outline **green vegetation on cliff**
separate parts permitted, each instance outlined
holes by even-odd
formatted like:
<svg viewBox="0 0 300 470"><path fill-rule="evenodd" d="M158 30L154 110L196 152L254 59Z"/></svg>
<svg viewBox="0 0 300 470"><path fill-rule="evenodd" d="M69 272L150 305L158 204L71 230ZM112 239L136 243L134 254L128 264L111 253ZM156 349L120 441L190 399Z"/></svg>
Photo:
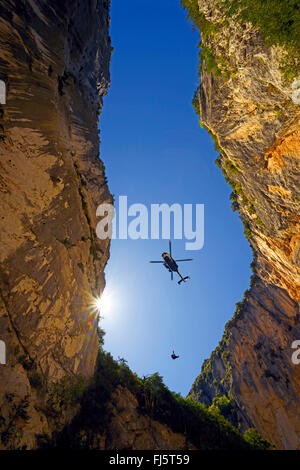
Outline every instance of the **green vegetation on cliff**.
<svg viewBox="0 0 300 470"><path fill-rule="evenodd" d="M212 49L205 44L210 35L215 35L219 30L219 26L213 23L207 19L203 13L199 10L199 6L197 1L193 0L181 0L181 6L187 10L187 19L192 22L193 26L198 29L200 33L201 39L198 46L199 48L199 65L198 69L200 78L201 74L204 61L205 63L206 71L214 73L217 76L221 75L221 72L218 66L218 62L215 58Z"/></svg>
<svg viewBox="0 0 300 470"><path fill-rule="evenodd" d="M252 23L255 26L264 34L266 40L269 45L283 45L288 48L294 47L296 49L300 49L300 37L299 33L300 23L300 9L298 0L225 0L224 4L227 16L231 16L237 14L238 19Z"/></svg>
<svg viewBox="0 0 300 470"><path fill-rule="evenodd" d="M261 436L255 428L249 428L244 434L244 438L249 444L253 446L258 450L263 450L267 449L270 450L274 450L275 446Z"/></svg>
<svg viewBox="0 0 300 470"><path fill-rule="evenodd" d="M113 391L119 386L126 388L134 395L138 402L138 409L139 413L168 426L175 432L184 434L189 442L199 449L237 449L252 450L258 448L255 443L249 443L229 421L220 412L220 408L228 411L231 405L223 400L222 403L215 403L215 407L208 409L205 405L197 403L190 399L184 399L181 395L171 392L164 384L160 375L156 373L149 377L140 378L130 370L124 359L114 360L111 355L100 349L98 356L96 370L92 383L83 395L80 401L80 410L71 423L60 433L56 433L51 441L39 435L39 444L41 448L91 449L95 441L95 437L100 435L109 429L110 418L114 415Z"/></svg>
<svg viewBox="0 0 300 470"><path fill-rule="evenodd" d="M286 50L287 54L281 65L282 72L287 80L291 80L299 75L300 71L300 9L298 0L286 0L282 1L274 0L224 0L217 3L218 7L224 11L223 25L227 26L226 18L234 17L241 23L249 22L261 32L268 46L277 45L283 46ZM210 36L215 34L220 30L221 24L215 24L208 20L199 8L198 0L180 0L182 7L186 9L188 19L199 31L201 36L199 60L199 68L201 72L203 60L205 60L207 72L213 72L216 76L221 75L220 68L212 50L208 46L204 44Z"/></svg>
<svg viewBox="0 0 300 470"><path fill-rule="evenodd" d="M230 354L229 350L230 340L230 329L235 325L238 318L239 318L247 304L247 299L249 294L249 290L245 290L243 301L236 303L236 309L232 319L227 322L223 336L219 344L211 355L210 359L204 361L200 376L198 376L193 385L189 395L192 398L209 406L214 406L218 407L220 412L223 414L221 410L226 408L219 407L221 403L226 402L226 397L228 400L232 400L231 385L231 369L229 360ZM224 370L223 379L219 381L214 377L213 364L214 359L222 363ZM232 412L228 414L228 408L224 415L236 426L236 418L234 409L231 409ZM217 400L222 398L221 402Z"/></svg>
<svg viewBox="0 0 300 470"><path fill-rule="evenodd" d="M204 41L212 34L218 31L218 26L208 20L203 13L200 11L198 1L196 0L180 0L183 8L187 10L187 19L192 22L193 25L198 28L201 33L201 36Z"/></svg>
<svg viewBox="0 0 300 470"><path fill-rule="evenodd" d="M196 379L189 394L190 398L196 400L201 403L205 403L209 411L222 415L236 427L239 426L238 412L237 405L231 390L231 382L230 347L230 340L231 336L230 329L234 327L246 308L250 291L246 290L242 301L237 303L235 312L232 319L227 322L223 336L218 346L212 353L209 359L205 360L202 367L201 374ZM268 449L270 450L274 448L273 444L262 438L255 428L249 428L244 435L244 439L257 449ZM212 365L217 363L222 364L223 372L223 378L218 377L218 372L214 370L214 365ZM251 277L250 286L255 285L257 277L254 273ZM254 267L254 261L251 264L252 271Z"/></svg>
<svg viewBox="0 0 300 470"><path fill-rule="evenodd" d="M285 47L289 54L282 63L282 71L287 79L292 79L298 75L300 71L300 8L298 0L286 0L282 1L274 0L225 0L224 4L226 17L236 15L237 19L242 23L249 22L260 30L264 37L267 45L280 45Z"/></svg>

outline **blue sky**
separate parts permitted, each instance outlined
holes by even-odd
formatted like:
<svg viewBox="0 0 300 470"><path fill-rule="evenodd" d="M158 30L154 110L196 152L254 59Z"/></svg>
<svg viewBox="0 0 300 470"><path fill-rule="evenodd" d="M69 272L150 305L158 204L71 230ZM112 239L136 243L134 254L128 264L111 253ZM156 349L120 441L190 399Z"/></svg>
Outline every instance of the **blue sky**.
<svg viewBox="0 0 300 470"><path fill-rule="evenodd" d="M245 290L249 287L251 254L238 214L232 212L229 197L231 190L214 162L218 155L207 132L200 127L191 102L197 83L197 51L198 35L187 21L178 0L130 0L113 0L111 12L111 36L114 49L111 67L111 87L105 99L100 121L101 157L105 164L110 190L116 197L127 194L128 204L142 203L149 207L156 203L205 204L205 241L203 249L196 251L185 251L185 240L173 240L173 254L178 258L194 258L193 262L181 264L182 273L191 275L190 283L179 286L162 266L149 264L150 259L160 259L161 253L168 250L168 240L112 240L111 256L106 269L106 299L112 304L103 309L101 325L106 332L105 347L115 358L119 356L125 358L132 370L142 376L159 372L170 389L186 395L200 370L203 362L217 345L223 333L225 323L232 317L236 302L240 301ZM170 357L173 347L180 358L174 362Z"/></svg>

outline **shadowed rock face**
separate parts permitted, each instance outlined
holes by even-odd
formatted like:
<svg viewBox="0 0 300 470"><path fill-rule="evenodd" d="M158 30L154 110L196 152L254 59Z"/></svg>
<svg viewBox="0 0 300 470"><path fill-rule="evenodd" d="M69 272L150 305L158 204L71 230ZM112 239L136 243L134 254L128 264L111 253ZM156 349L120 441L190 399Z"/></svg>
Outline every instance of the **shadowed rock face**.
<svg viewBox="0 0 300 470"><path fill-rule="evenodd" d="M285 81L279 69L280 61L285 52L279 47L266 47L260 33L251 25L242 25L229 18L225 25L216 0L201 0L198 6L206 18L217 26L217 31L206 39L205 43L212 51L219 64L220 74L208 73L204 64L198 96L201 120L215 138L220 150L219 164L227 180L234 190L232 199L244 222L245 232L254 251L253 276L250 289L238 309L233 321L229 322L220 345L204 365L190 392L191 397L210 405L213 398L225 394L233 399L242 430L252 425L280 448L300 449L300 365L293 365L291 358L293 341L300 339L299 314L299 272L300 262L299 209L300 109L292 101L291 83Z"/></svg>
<svg viewBox="0 0 300 470"><path fill-rule="evenodd" d="M5 341L7 350L7 365L0 365L0 422L3 445L10 449L26 445L30 448L35 446L35 434L49 432L47 420L43 413L44 400L41 385L59 379L67 373L89 376L93 373L98 346L96 313L92 314L88 304L92 297L102 292L105 284L103 271L109 256L109 242L96 239L96 206L112 200L106 182L104 165L99 158L99 142L97 121L109 83L109 66L111 50L109 34L109 0L2 0L0 8L0 78L6 82L7 102L0 107L0 191L1 195L0 220L0 339ZM18 407L26 413L16 412Z"/></svg>
<svg viewBox="0 0 300 470"><path fill-rule="evenodd" d="M86 430L80 430L80 442L82 446L88 441L89 443L88 450L112 450L116 449L139 450L167 450L194 450L197 448L188 440L187 436L181 433L172 431L172 429L149 416L140 412L138 402L135 396L126 388L119 385L114 391L110 400L112 415L113 415L104 433L98 433L94 431L91 436ZM76 436L76 444L78 441L78 436Z"/></svg>

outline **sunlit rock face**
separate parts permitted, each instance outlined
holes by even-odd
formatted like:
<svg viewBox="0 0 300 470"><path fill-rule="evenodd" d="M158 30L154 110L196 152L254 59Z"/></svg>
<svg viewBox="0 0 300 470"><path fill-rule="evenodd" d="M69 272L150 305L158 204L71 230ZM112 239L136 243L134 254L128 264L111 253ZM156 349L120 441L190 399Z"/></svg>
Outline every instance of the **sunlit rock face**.
<svg viewBox="0 0 300 470"><path fill-rule="evenodd" d="M89 377L93 372L98 347L96 315L88 317L90 297L101 293L105 283L103 271L109 256L109 243L96 238L96 207L103 202L112 202L106 182L104 165L99 158L98 118L109 83L109 66L111 51L109 32L109 0L2 0L0 7L0 79L6 83L6 103L0 107L0 190L1 194L0 217L0 339L6 343L6 365L0 365L0 422L2 437L2 446L7 448L36 447L36 434L48 433L49 426L43 410L45 403L43 392L44 385L67 374L82 374Z"/></svg>
<svg viewBox="0 0 300 470"><path fill-rule="evenodd" d="M293 103L291 83L286 82L279 68L284 52L280 47L267 47L260 33L252 25L243 26L232 18L225 21L215 0L200 0L199 7L206 18L218 27L217 31L206 38L205 43L213 52L221 73L207 73L204 63L198 96L201 120L214 136L220 151L219 165L234 191L232 201L245 223L245 232L254 251L253 276L250 289L232 321L228 326L220 346L204 364L201 375L196 380L189 395L210 405L214 397L226 394L234 400L241 429L254 426L279 448L300 449L300 366L292 363L292 342L300 339L299 312L299 277L300 257L299 212L300 106Z"/></svg>

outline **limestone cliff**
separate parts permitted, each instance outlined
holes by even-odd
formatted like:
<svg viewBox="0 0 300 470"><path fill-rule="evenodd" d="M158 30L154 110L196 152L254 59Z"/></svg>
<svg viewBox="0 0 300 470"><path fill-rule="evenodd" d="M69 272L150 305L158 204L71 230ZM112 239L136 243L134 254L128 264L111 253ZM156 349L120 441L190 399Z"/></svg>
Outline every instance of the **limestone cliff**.
<svg viewBox="0 0 300 470"><path fill-rule="evenodd" d="M88 377L93 373L98 348L97 316L90 308L91 297L101 294L105 283L103 271L109 256L109 243L95 238L96 208L100 203L112 201L106 182L104 165L99 158L99 142L97 121L109 83L109 68L111 49L109 34L109 0L2 0L0 8L0 78L6 84L6 103L0 107L0 188L1 196L0 219L0 339L6 343L6 365L0 365L0 428L2 440L1 446L7 448L36 447L36 433L47 433L51 431L45 412L45 391L51 381L57 381L65 375L81 374Z"/></svg>
<svg viewBox="0 0 300 470"><path fill-rule="evenodd" d="M293 341L300 339L299 310L299 272L300 260L299 209L300 107L292 101L291 76L300 69L296 58L288 63L290 75L285 74L283 64L290 60L286 48L279 44L267 45L263 33L250 22L241 21L237 13L228 15L225 8L233 1L219 2L215 0L182 0L194 22L200 28L202 39L200 59L202 64L201 83L194 100L201 122L213 136L220 155L216 162L233 190L231 197L233 210L239 210L246 234L254 253L253 272L250 288L242 302L238 304L234 317L228 324L222 341L209 360L204 362L202 372L193 385L189 396L210 405L214 398L225 395L232 400L235 418L243 429L253 425L279 448L300 449L300 423L298 410L300 405L300 366L294 365L291 359ZM295 22L299 11L295 8ZM268 20L272 21L272 11Z"/></svg>

